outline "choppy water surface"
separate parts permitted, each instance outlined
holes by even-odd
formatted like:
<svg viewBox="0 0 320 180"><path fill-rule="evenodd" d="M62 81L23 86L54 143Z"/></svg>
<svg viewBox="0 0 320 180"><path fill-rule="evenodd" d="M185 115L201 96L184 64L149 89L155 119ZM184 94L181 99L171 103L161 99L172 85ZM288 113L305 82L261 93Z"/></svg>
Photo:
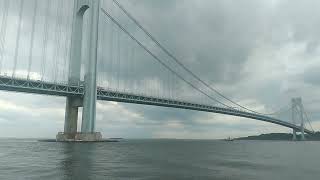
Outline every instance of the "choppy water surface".
<svg viewBox="0 0 320 180"><path fill-rule="evenodd" d="M239 180L262 179L268 180L275 179L283 180L308 179L320 179L320 142L283 142L261 141L236 141L232 142L201 140L123 140L117 143L81 143L75 144L38 142L34 140L0 140L0 179L30 179L34 180L69 179L85 180L90 179L206 179Z"/></svg>

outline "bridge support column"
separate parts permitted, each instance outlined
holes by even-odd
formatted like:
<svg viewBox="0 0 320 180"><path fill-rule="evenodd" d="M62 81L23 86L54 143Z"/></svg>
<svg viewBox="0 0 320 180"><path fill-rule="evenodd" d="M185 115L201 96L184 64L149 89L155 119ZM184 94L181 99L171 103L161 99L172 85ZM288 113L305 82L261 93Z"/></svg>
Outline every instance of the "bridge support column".
<svg viewBox="0 0 320 180"><path fill-rule="evenodd" d="M89 60L87 64L85 75L85 87L84 102L82 119L82 123L81 132L84 133L93 133L95 130L96 110L97 88L96 78L97 76L97 64L98 42L98 38L99 20L100 4L100 0L92 0L91 5L89 29L90 35L88 44L90 44L89 51Z"/></svg>
<svg viewBox="0 0 320 180"><path fill-rule="evenodd" d="M296 131L297 130L293 129L293 133L292 140L295 141L297 140L296 135Z"/></svg>
<svg viewBox="0 0 320 180"><path fill-rule="evenodd" d="M64 127L64 132L62 133L58 133L57 138L56 136L57 141L71 141L76 139L77 133L78 112L78 108L82 106L82 102L83 102L82 98L76 97L67 97L66 102L65 122Z"/></svg>
<svg viewBox="0 0 320 180"><path fill-rule="evenodd" d="M301 141L304 141L305 140L305 136L304 129L305 129L304 124L304 118L303 114L304 110L302 103L302 101L300 98L300 105L299 103L301 112L300 114L301 122Z"/></svg>
<svg viewBox="0 0 320 180"><path fill-rule="evenodd" d="M304 141L305 139L304 126L302 122L301 129L301 141Z"/></svg>
<svg viewBox="0 0 320 180"><path fill-rule="evenodd" d="M300 140L303 141L305 140L305 136L304 129L305 129L304 124L304 109L302 103L302 99L300 98L293 98L292 101L292 120L295 125L297 119L299 119L301 121L300 128L301 136ZM293 134L295 134L296 130L292 130L294 131ZM292 137L296 139L295 135Z"/></svg>
<svg viewBox="0 0 320 180"><path fill-rule="evenodd" d="M69 84L79 86L83 83L80 82L81 62L81 58L83 22L84 13L88 10L88 15L89 19L88 26L88 31L89 39L88 37L89 48L87 49L89 56L86 65L84 80L84 95L83 99L79 97L67 97L66 107L65 124L64 132L57 135L57 141L100 141L102 138L101 134L95 131L96 109L97 85L96 86L97 66L98 33L99 24L100 0L75 0L74 2L73 29L71 42L71 54L69 74ZM78 106L80 107L83 106L81 133L77 133Z"/></svg>
<svg viewBox="0 0 320 180"><path fill-rule="evenodd" d="M76 99L75 97L67 97L66 104L65 122L64 128L64 132L68 134L69 138L74 138L76 131L77 133L77 129L78 111L78 107L74 106Z"/></svg>

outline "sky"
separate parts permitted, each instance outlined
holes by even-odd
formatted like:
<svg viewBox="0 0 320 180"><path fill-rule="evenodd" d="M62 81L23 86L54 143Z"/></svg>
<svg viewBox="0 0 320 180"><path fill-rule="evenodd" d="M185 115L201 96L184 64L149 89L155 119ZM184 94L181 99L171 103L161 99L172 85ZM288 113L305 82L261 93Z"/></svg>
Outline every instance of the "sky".
<svg viewBox="0 0 320 180"><path fill-rule="evenodd" d="M301 1L297 0L246 0L240 1L228 0L120 0L118 1L158 40L177 57L182 60L187 67L221 92L235 101L249 108L266 113L275 111L290 104L291 98L301 97L314 129L319 131L320 127L318 108L320 105L320 99L318 95L320 88L320 82L317 71L320 67L320 53L318 33L320 26L320 14L317 9L320 5L320 1L314 0ZM277 125L259 121L217 114L176 109L110 102L97 102L97 115L96 130L102 133L104 137L145 138L163 138L210 139L253 135L262 133L285 132L291 132L291 130ZM0 91L0 137L19 137L52 138L59 132L63 130L64 118L65 98L8 92ZM11 51L16 34L11 32L18 23L8 24L6 45L3 52L7 58L4 62L10 62ZM66 32L61 41L62 46L57 56L60 66L68 56L62 52L68 45L68 29L62 27L61 33ZM146 68L146 63L150 62L148 58L141 58L138 70L146 74L153 68ZM18 16L17 5L13 4L9 10L9 16L15 21ZM30 26L31 14L26 13L23 25L26 31ZM109 1L104 1L103 7L109 11L116 13L115 7L111 6ZM134 29L132 23L127 23L128 29L134 31L139 38L143 36ZM40 44L36 43L34 52L43 52ZM4 1L0 0L0 14L2 19ZM44 13L45 4L41 4L39 12ZM160 73L157 78L160 83L164 76ZM64 13L68 14L67 7L73 7L69 1ZM125 18L119 16L119 22L126 22ZM67 18L62 20L66 25L70 24ZM151 43L152 50L160 53ZM27 7L32 12L32 2ZM49 32L55 32L55 28L49 28ZM48 48L47 53L55 54ZM30 36L22 34L22 39ZM45 20L40 18L38 25ZM49 44L55 40L49 38ZM141 76L129 76L135 79ZM20 50L24 54L28 50ZM23 54L18 58L23 60ZM148 44L146 39L141 40ZM11 2L21 2L15 0Z"/></svg>

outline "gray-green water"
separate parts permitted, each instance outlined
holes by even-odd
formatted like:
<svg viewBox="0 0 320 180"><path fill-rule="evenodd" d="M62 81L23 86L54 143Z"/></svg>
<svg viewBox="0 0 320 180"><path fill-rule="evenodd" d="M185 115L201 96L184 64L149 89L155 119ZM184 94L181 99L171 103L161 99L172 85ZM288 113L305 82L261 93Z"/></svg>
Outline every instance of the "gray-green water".
<svg viewBox="0 0 320 180"><path fill-rule="evenodd" d="M34 180L69 179L81 180L94 179L207 179L240 180L260 179L271 180L296 180L320 179L320 142L283 142L261 141L236 141L232 142L201 140L126 140L116 143L91 143L75 144L38 142L34 140L0 140L0 180L30 179Z"/></svg>

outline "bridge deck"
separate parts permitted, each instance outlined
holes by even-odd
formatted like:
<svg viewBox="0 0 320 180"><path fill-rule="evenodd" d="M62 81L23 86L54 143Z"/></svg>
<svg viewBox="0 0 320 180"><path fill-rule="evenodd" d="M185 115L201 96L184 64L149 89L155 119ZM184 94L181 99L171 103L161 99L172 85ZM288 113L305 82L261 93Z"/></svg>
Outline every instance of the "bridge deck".
<svg viewBox="0 0 320 180"><path fill-rule="evenodd" d="M97 99L100 100L112 101L130 103L148 105L167 107L185 109L208 112L223 114L259 120L276 124L290 128L300 131L300 126L271 117L253 113L232 109L220 107L194 103L169 99L165 99L154 97L149 96L132 94L128 93L118 92L98 87L97 94ZM29 80L23 79L14 78L6 76L0 76L0 90L28 93L40 94L58 96L83 96L84 92L84 87L80 84L76 86L72 86L65 84L57 84L49 82ZM315 132L305 129L305 132L311 134Z"/></svg>

